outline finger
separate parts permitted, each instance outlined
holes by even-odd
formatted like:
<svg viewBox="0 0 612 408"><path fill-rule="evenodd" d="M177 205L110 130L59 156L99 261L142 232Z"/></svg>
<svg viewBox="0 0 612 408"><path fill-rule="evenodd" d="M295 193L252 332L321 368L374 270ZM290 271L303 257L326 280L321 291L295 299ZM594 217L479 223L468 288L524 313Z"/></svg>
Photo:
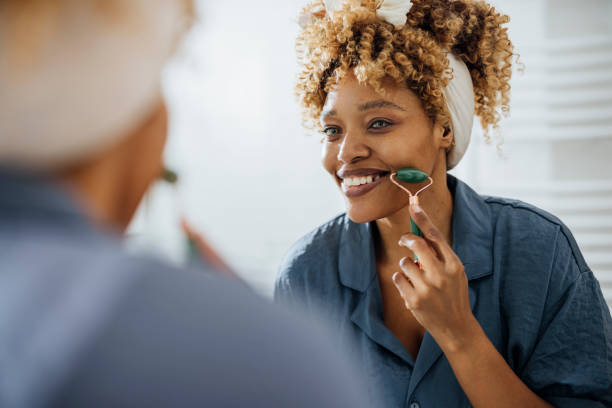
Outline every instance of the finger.
<svg viewBox="0 0 612 408"><path fill-rule="evenodd" d="M406 308L411 309L413 308L415 304L418 304L417 297L415 289L407 278L401 272L396 272L392 277L394 284L399 292L401 296L404 301Z"/></svg>
<svg viewBox="0 0 612 408"><path fill-rule="evenodd" d="M414 252L417 255L418 259L426 273L431 273L443 269L443 264L429 243L424 239L413 234L409 233L404 235L400 238L399 245L407 248Z"/></svg>
<svg viewBox="0 0 612 408"><path fill-rule="evenodd" d="M194 230L186 220L187 219L182 218L180 222L181 226L181 228L186 235L191 238L194 237L194 239L197 235L197 234Z"/></svg>
<svg viewBox="0 0 612 408"><path fill-rule="evenodd" d="M410 213L413 220L421 230L424 236L432 245L441 257L446 260L450 260L456 256L444 236L433 223L425 211L417 204L410 205Z"/></svg>
<svg viewBox="0 0 612 408"><path fill-rule="evenodd" d="M426 297L430 295L433 291L443 289L448 278L444 274L439 272L439 269L426 269L420 264L414 264L407 257L409 264L400 264L404 273L412 280L417 282L414 286L420 295Z"/></svg>
<svg viewBox="0 0 612 408"><path fill-rule="evenodd" d="M422 293L427 291L427 283L424 275L424 271L419 268L409 257L405 257L400 260L399 265L404 276L408 278L414 288L418 293Z"/></svg>

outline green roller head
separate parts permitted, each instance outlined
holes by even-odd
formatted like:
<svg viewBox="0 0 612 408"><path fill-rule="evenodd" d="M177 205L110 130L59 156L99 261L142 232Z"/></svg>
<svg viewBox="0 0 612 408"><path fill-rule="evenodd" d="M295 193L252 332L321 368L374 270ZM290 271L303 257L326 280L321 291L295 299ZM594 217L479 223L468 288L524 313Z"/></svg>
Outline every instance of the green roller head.
<svg viewBox="0 0 612 408"><path fill-rule="evenodd" d="M428 175L424 172L420 170L411 168L405 168L397 171L397 179L403 182L416 184L424 182L428 179Z"/></svg>

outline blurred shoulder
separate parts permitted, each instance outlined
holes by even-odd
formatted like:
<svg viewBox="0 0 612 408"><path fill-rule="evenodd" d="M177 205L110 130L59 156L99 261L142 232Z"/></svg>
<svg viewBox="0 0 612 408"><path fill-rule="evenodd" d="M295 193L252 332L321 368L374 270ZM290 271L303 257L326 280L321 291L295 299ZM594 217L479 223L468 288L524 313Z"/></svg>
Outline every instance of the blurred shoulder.
<svg viewBox="0 0 612 408"><path fill-rule="evenodd" d="M332 346L324 338L328 336L321 328L255 294L241 282L218 276L213 271L179 268L148 257L127 257L116 264L135 278L114 304L98 330L87 357L78 361L71 377L65 383L60 406L90 406L91 395L85 391L95 389L116 405L153 406L167 395L180 395L186 400L212 406L244 406L251 403L257 406L290 405L295 398L301 402L296 406L341 406L347 402L340 396L336 402L328 394L316 397L314 391L348 387L356 391L348 369L340 358L333 355ZM260 389L282 389L273 396L262 395ZM251 384L236 394L235 383ZM130 395L118 391L124 384L130 384ZM296 392L296 383L309 385ZM139 402L135 404L125 404L126 399ZM248 333L248 347L245 347L245 333ZM322 372L324 367L329 368L328 375ZM300 367L300 373L295 374L295 367ZM310 382L315 376L321 379Z"/></svg>

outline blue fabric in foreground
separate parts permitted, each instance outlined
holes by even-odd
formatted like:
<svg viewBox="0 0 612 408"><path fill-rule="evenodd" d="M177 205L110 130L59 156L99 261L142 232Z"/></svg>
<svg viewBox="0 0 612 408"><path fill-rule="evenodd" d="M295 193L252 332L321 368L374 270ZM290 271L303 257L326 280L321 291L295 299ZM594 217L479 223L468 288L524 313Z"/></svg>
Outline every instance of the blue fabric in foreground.
<svg viewBox="0 0 612 408"><path fill-rule="evenodd" d="M256 296L243 285L197 270L184 270L150 257L128 255L122 248L118 234L103 230L89 222L74 198L51 180L0 170L0 408L85 407L182 407L368 407L359 396L361 387L320 329Z"/></svg>

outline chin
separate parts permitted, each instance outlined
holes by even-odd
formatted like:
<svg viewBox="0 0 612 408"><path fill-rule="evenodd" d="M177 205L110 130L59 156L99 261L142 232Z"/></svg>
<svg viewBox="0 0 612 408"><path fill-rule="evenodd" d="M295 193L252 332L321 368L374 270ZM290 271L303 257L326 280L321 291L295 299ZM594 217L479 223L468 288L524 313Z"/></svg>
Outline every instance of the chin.
<svg viewBox="0 0 612 408"><path fill-rule="evenodd" d="M388 215L386 211L382 211L379 209L375 210L371 209L360 208L353 206L347 206L346 212L348 217L352 221L356 223L366 223L378 220L379 219L384 218Z"/></svg>
<svg viewBox="0 0 612 408"><path fill-rule="evenodd" d="M355 223L366 223L389 217L395 214L410 204L406 196L402 195L398 196L390 195L388 199L362 200L351 200L345 196L345 203L347 216ZM394 206L390 204L394 202Z"/></svg>

